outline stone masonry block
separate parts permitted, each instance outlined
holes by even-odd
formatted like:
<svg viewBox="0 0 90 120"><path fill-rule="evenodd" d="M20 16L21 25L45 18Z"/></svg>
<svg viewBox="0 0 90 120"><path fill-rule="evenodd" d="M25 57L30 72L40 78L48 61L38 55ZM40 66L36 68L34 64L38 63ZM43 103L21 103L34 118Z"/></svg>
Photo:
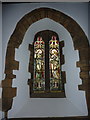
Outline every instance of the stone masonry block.
<svg viewBox="0 0 90 120"><path fill-rule="evenodd" d="M5 87L3 88L2 97L5 98L12 98L16 96L16 88L9 87Z"/></svg>

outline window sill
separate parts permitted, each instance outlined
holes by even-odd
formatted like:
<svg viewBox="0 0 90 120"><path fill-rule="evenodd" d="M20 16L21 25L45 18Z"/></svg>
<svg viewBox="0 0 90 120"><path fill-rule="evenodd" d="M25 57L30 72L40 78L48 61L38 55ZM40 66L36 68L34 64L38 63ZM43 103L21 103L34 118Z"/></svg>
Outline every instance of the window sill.
<svg viewBox="0 0 90 120"><path fill-rule="evenodd" d="M48 92L44 91L46 92L39 91L38 93L38 91L36 92L34 91L30 93L30 98L65 98L66 96L65 95L65 91L54 91Z"/></svg>

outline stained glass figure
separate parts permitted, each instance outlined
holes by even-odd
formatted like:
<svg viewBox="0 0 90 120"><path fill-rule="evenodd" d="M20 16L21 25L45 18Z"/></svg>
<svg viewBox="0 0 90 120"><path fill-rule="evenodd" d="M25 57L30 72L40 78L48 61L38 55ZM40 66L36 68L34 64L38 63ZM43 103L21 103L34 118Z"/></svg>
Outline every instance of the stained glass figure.
<svg viewBox="0 0 90 120"><path fill-rule="evenodd" d="M43 39L42 41L42 37L38 37L36 41L34 43L34 77L33 86L33 90L40 91L46 90L45 89L45 51L44 53L45 49L44 51L45 47L45 45Z"/></svg>
<svg viewBox="0 0 90 120"><path fill-rule="evenodd" d="M59 42L56 38L56 36L52 36L52 38L49 42L49 63L50 77L50 90L57 90L55 91L59 90L62 90L61 76L60 63L60 55Z"/></svg>

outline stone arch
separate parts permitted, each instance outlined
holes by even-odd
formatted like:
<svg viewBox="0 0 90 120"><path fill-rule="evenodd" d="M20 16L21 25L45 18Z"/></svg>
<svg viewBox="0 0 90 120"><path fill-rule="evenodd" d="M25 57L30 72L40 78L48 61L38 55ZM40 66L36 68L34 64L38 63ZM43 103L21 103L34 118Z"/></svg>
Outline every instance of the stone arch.
<svg viewBox="0 0 90 120"><path fill-rule="evenodd" d="M48 18L53 20L57 22L67 29L71 36L73 41L74 49L79 51L79 60L76 64L77 67L80 67L80 77L82 80L83 85L79 85L79 89L82 90L83 90L86 92L86 96L88 108L88 112L90 108L89 100L90 98L88 93L89 75L89 45L88 40L85 34L81 28L76 21L75 21L70 17L61 12L54 9L48 8L38 8L25 15L17 24L15 29L9 40L7 48L5 64L5 72L6 76L4 80L2 82L2 89L3 87L2 96L2 109L6 114L7 112L7 111L11 109L13 100L13 96L14 98L16 95L16 88L12 88L12 79L17 77L13 74L13 70L18 70L19 68L19 62L15 60L15 48L19 48L20 44L22 44L23 38L27 30L30 26L30 25L39 20L44 18ZM9 93L13 92L12 93L12 94ZM7 117L7 114L6 115Z"/></svg>

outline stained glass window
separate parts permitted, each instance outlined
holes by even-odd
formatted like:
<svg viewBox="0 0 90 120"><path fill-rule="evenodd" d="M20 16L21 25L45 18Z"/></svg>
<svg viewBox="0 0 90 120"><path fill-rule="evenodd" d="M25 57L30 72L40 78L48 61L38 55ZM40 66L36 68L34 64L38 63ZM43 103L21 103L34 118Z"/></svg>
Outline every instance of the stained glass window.
<svg viewBox="0 0 90 120"><path fill-rule="evenodd" d="M34 43L34 77L33 86L33 90L38 90L42 91L45 90L45 52L44 51L45 47L44 40L43 42L42 37L38 37L36 41Z"/></svg>
<svg viewBox="0 0 90 120"><path fill-rule="evenodd" d="M65 97L64 82L65 84L65 72L61 70L63 69L61 68L64 63L64 56L62 52L62 47L64 47L63 41L59 41L59 38L57 33L53 31L49 30L43 30L45 31L41 31L37 33L36 32L33 43L29 45L30 53L30 59L29 70L31 74L31 78L28 83L30 86L30 95L33 99L34 97L39 98L56 98Z"/></svg>
<svg viewBox="0 0 90 120"><path fill-rule="evenodd" d="M62 89L61 76L61 72L60 59L60 55L59 42L56 38L56 36L52 36L52 38L49 42L49 63L50 77L50 90L61 90Z"/></svg>

